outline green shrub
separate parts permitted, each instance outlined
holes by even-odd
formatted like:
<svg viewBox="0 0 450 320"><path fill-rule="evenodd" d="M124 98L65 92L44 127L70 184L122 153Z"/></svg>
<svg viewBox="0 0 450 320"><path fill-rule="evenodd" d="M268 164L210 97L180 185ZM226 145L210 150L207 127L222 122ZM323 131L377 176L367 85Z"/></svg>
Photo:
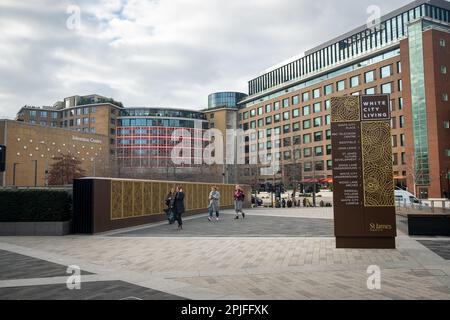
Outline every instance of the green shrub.
<svg viewBox="0 0 450 320"><path fill-rule="evenodd" d="M71 198L69 194L63 191L43 190L0 190L0 222L35 222L66 221L70 220L72 215L71 210Z"/></svg>

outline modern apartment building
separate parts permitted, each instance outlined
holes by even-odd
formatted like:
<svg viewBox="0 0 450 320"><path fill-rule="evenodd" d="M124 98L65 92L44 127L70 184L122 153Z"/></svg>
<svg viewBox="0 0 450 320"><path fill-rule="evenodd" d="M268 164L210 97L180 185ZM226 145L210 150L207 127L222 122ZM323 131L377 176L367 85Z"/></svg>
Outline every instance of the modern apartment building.
<svg viewBox="0 0 450 320"><path fill-rule="evenodd" d="M303 57L272 69L249 81L249 96L239 102L239 124L246 131L253 129L259 132L250 133L246 148L246 159L254 164L257 151L267 152L270 157L277 157L282 165L279 174L274 177L259 177L259 184L271 179L286 182L291 168L300 170L295 174L299 181L331 180L332 174L330 115L330 98L334 96L390 93L392 116L393 173L397 185L404 186L423 197L441 197L444 191L448 191L450 160L450 140L449 131L450 105L448 99L450 84L447 70L450 64L449 42L450 22L450 2L441 0L422 0L413 2L382 17L379 25L372 28L364 25L306 52ZM249 182L254 181L257 172L254 167L248 166L244 173ZM280 138L273 147L270 137L274 134L279 134ZM279 150L273 154L271 150L279 146Z"/></svg>

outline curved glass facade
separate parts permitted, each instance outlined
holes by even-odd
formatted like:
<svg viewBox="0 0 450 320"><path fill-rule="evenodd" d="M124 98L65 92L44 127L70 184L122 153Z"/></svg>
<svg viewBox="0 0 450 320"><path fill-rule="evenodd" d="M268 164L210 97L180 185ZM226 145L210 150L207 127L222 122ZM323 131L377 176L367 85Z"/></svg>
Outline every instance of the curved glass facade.
<svg viewBox="0 0 450 320"><path fill-rule="evenodd" d="M214 93L209 95L208 98L208 109L210 109L219 107L223 107L236 108L239 101L243 99L247 96L246 94L238 92L217 92L219 93Z"/></svg>
<svg viewBox="0 0 450 320"><path fill-rule="evenodd" d="M147 108L130 108L121 111L118 121L118 126L116 131L117 139L117 155L121 166L127 168L138 168L171 167L175 164L174 160L178 161L182 160L186 162L181 166L188 166L198 163L200 153L196 152L197 149L202 149L208 141L203 138L204 132L208 127L205 114L201 112L175 109ZM180 149L180 142L179 138L173 138L173 132L178 129L184 129L187 135L183 137L183 145ZM175 146L181 151L179 156L173 159L172 151Z"/></svg>

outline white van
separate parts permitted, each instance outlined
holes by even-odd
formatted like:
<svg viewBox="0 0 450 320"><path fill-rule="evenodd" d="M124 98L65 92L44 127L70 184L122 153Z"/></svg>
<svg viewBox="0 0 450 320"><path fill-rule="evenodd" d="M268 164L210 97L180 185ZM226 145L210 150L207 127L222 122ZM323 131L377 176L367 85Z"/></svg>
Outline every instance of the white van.
<svg viewBox="0 0 450 320"><path fill-rule="evenodd" d="M396 205L404 206L408 206L417 205L427 206L427 205L417 198L411 193L405 190L400 189L396 189L395 192L395 197Z"/></svg>

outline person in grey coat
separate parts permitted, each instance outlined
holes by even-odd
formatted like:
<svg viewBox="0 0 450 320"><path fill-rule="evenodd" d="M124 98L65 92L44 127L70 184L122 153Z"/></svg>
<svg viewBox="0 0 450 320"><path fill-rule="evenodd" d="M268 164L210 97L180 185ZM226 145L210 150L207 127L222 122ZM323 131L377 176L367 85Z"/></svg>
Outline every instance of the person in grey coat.
<svg viewBox="0 0 450 320"><path fill-rule="evenodd" d="M219 205L220 198L220 194L217 188L215 186L211 188L211 191L209 195L208 214L209 212L208 221L212 221L214 212L216 215L216 221L220 220L219 219L219 209L220 203Z"/></svg>

